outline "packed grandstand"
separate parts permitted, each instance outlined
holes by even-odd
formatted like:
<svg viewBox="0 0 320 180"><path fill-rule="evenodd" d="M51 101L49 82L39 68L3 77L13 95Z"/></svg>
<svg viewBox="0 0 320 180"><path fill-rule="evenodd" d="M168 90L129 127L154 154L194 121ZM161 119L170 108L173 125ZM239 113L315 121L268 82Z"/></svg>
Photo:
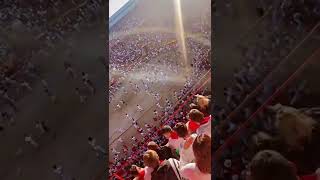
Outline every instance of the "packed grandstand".
<svg viewBox="0 0 320 180"><path fill-rule="evenodd" d="M194 168L192 163L193 159L186 156L193 155L190 143L185 150L178 144L186 139L199 142L199 147L204 145L207 147L198 149L199 153L207 153L206 162L202 162L201 174L206 178L210 179L211 164L208 160L211 150L211 125L210 104L210 99L206 96L211 94L210 36L211 32L210 25L210 1L202 1L195 11L200 14L185 18L186 43L188 48L188 65L193 70L188 74L184 74L185 65L182 60L182 53L179 48L174 18L170 18L174 16L172 1L163 1L156 4L145 1L139 1L135 8L109 29L109 113L122 114L118 116L109 115L109 129L117 128L116 132L109 132L109 179L131 179L137 177L152 175L150 169L155 169L157 165L171 167L170 163L178 163L182 166L176 159L184 154L186 169L186 175L189 169ZM143 100L152 102L146 105L140 100L133 103L128 97L136 97L143 96ZM114 121L118 121L120 116L122 121L126 121L126 126L122 127L114 125ZM186 8L190 9L195 3L191 1L187 1L181 4ZM167 7L167 12L157 12L154 10L156 6ZM155 20L157 15L161 16L165 13L169 15L159 20ZM192 136L188 136L188 126L192 126ZM189 123L188 114L195 117L194 121ZM176 171L165 172L173 176ZM143 166L149 161L148 169ZM151 17L152 10L156 14ZM141 9L148 8L149 12ZM205 135L201 136L202 132L206 132ZM132 108L135 112L130 112Z"/></svg>
<svg viewBox="0 0 320 180"><path fill-rule="evenodd" d="M188 49L193 56L192 71L183 89L172 92L176 104L171 101L171 97L163 97L152 89L153 85L147 83L165 76L165 72L156 75L154 80L151 74L160 68L148 69L145 63L171 51L175 54L164 58L173 72L180 72L181 66L173 66L171 59L179 59L179 49L173 34L156 32L132 33L136 27L148 25L156 27L156 22L146 20L134 10L116 25L109 36L110 69L121 69L119 81L112 79L112 85L109 90L111 109L120 109L128 103L118 99L112 107L121 86L121 78L140 67L151 75L143 78L142 88L132 82L131 87L135 93L146 92L155 99L156 104L150 108L154 116L152 121L142 121L143 117L137 119L125 112L124 119L131 123L128 129L118 128L119 134L112 137L110 145L109 172L109 179L188 179L194 180L208 179L212 176L218 179L246 179L250 175L253 180L276 179L315 179L319 178L319 112L319 103L314 100L319 92L311 85L319 83L310 74L316 74L320 64L315 62L319 55L319 42L315 37L319 33L320 5L317 1L289 1L259 2L255 10L259 19L238 42L237 47L241 54L239 59L243 60L239 68L235 70L233 83L223 89L224 100L217 103L210 99L211 88L203 88L207 82L202 79L210 67L210 46L187 38ZM210 22L210 9L197 20L185 24L187 32L199 32L204 39L211 39ZM226 1L223 5L227 10L223 12L215 8L214 16L233 16L236 2ZM212 136L201 130L212 121L213 127L212 132L213 154L205 142ZM202 159L210 160L212 155L213 173L206 171L211 166ZM137 111L143 111L147 108L137 104ZM117 36L117 32L126 32L129 36ZM207 109L213 105L213 117ZM207 102L208 106L203 107L202 102ZM193 141L192 148L187 144ZM162 99L163 104L156 103ZM198 148L199 143L204 149ZM169 26L172 22L165 22Z"/></svg>

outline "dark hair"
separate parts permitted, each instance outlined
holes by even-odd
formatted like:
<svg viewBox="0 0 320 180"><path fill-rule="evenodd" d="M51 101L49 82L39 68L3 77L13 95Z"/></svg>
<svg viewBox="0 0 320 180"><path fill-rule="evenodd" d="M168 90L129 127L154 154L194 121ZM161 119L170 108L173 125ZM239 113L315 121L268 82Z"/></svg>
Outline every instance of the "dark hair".
<svg viewBox="0 0 320 180"><path fill-rule="evenodd" d="M288 160L284 158L281 154L275 151L269 150L264 150L257 153L252 160L250 164L251 178L253 180L284 180L297 180L297 177L295 173L294 169Z"/></svg>
<svg viewBox="0 0 320 180"><path fill-rule="evenodd" d="M178 123L174 126L173 130L177 132L178 136L183 138L187 136L188 135L188 131L187 127L184 123L180 122Z"/></svg>
<svg viewBox="0 0 320 180"><path fill-rule="evenodd" d="M202 122L200 121L204 118L204 114L197 109L191 109L188 115L190 119L196 122Z"/></svg>
<svg viewBox="0 0 320 180"><path fill-rule="evenodd" d="M166 125L162 127L160 133L163 134L167 133L172 132L172 128L170 126Z"/></svg>
<svg viewBox="0 0 320 180"><path fill-rule="evenodd" d="M192 147L194 152L195 160L196 165L202 173L209 174L211 174L211 139L208 135L204 134L200 134L202 135L198 135L194 141Z"/></svg>

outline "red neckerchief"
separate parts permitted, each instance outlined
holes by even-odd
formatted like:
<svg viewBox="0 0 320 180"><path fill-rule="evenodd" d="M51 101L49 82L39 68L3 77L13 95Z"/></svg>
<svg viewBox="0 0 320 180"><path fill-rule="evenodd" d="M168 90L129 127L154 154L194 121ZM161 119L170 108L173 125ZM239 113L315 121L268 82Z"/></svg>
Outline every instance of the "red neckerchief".
<svg viewBox="0 0 320 180"><path fill-rule="evenodd" d="M210 119L211 121L211 116L206 116L208 117L204 117L200 123L200 124L190 119L189 121L189 125L188 125L190 130L193 132L195 132L200 126L209 122Z"/></svg>
<svg viewBox="0 0 320 180"><path fill-rule="evenodd" d="M140 171L138 175L139 180L143 180L145 175L145 170L144 169Z"/></svg>
<svg viewBox="0 0 320 180"><path fill-rule="evenodd" d="M173 139L178 139L179 138L177 133L173 131L170 133L170 138Z"/></svg>

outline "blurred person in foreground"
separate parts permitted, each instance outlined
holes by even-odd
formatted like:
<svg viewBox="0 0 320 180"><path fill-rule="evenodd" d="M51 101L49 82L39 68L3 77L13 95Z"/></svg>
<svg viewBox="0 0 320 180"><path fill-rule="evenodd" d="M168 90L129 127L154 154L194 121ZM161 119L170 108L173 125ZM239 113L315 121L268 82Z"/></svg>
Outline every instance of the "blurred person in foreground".
<svg viewBox="0 0 320 180"><path fill-rule="evenodd" d="M308 174L314 172L320 165L320 128L320 124L316 120L295 108L285 106L281 106L277 111L276 118L276 126L279 131L279 138L281 143L284 148L282 148L281 154L285 155L285 157L294 162L299 168L299 174Z"/></svg>
<svg viewBox="0 0 320 180"><path fill-rule="evenodd" d="M250 180L320 180L320 173L319 168L314 174L299 177L297 174L297 170L294 163L293 163L289 161L279 153L275 151L269 150L264 150L259 152L253 157L253 158L250 164L248 176L247 179Z"/></svg>
<svg viewBox="0 0 320 180"><path fill-rule="evenodd" d="M195 159L195 163L191 163L187 164L180 169L181 176L189 180L210 180L211 178L211 139L208 135L204 134L200 134L202 135L198 135L194 141L192 146L194 154Z"/></svg>
<svg viewBox="0 0 320 180"><path fill-rule="evenodd" d="M144 154L143 157L144 165L149 168L152 169L151 178L151 180L181 180L181 176L179 170L180 164L178 160L171 158L167 160L165 160L161 162L158 155L156 151L151 150L147 150Z"/></svg>

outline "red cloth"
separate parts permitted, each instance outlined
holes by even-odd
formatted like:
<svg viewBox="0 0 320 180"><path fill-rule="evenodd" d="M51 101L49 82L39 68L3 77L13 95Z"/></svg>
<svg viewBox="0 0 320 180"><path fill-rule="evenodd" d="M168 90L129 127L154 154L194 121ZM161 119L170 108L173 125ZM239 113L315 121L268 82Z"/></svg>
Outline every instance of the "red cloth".
<svg viewBox="0 0 320 180"><path fill-rule="evenodd" d="M209 116L205 117L204 117L200 123L198 123L190 119L189 122L189 129L193 132L194 132L202 125L206 123L210 120L211 120L211 117Z"/></svg>
<svg viewBox="0 0 320 180"><path fill-rule="evenodd" d="M310 175L301 176L300 179L301 180L317 180L317 176L314 174Z"/></svg>
<svg viewBox="0 0 320 180"><path fill-rule="evenodd" d="M179 137L177 133L175 132L171 132L170 134L170 138L173 139L178 139Z"/></svg>
<svg viewBox="0 0 320 180"><path fill-rule="evenodd" d="M115 173L115 174L112 175L117 178L119 180L123 180L125 179L119 176L119 175Z"/></svg>
<svg viewBox="0 0 320 180"><path fill-rule="evenodd" d="M138 175L139 180L144 180L145 172L144 168L143 170L140 171Z"/></svg>

